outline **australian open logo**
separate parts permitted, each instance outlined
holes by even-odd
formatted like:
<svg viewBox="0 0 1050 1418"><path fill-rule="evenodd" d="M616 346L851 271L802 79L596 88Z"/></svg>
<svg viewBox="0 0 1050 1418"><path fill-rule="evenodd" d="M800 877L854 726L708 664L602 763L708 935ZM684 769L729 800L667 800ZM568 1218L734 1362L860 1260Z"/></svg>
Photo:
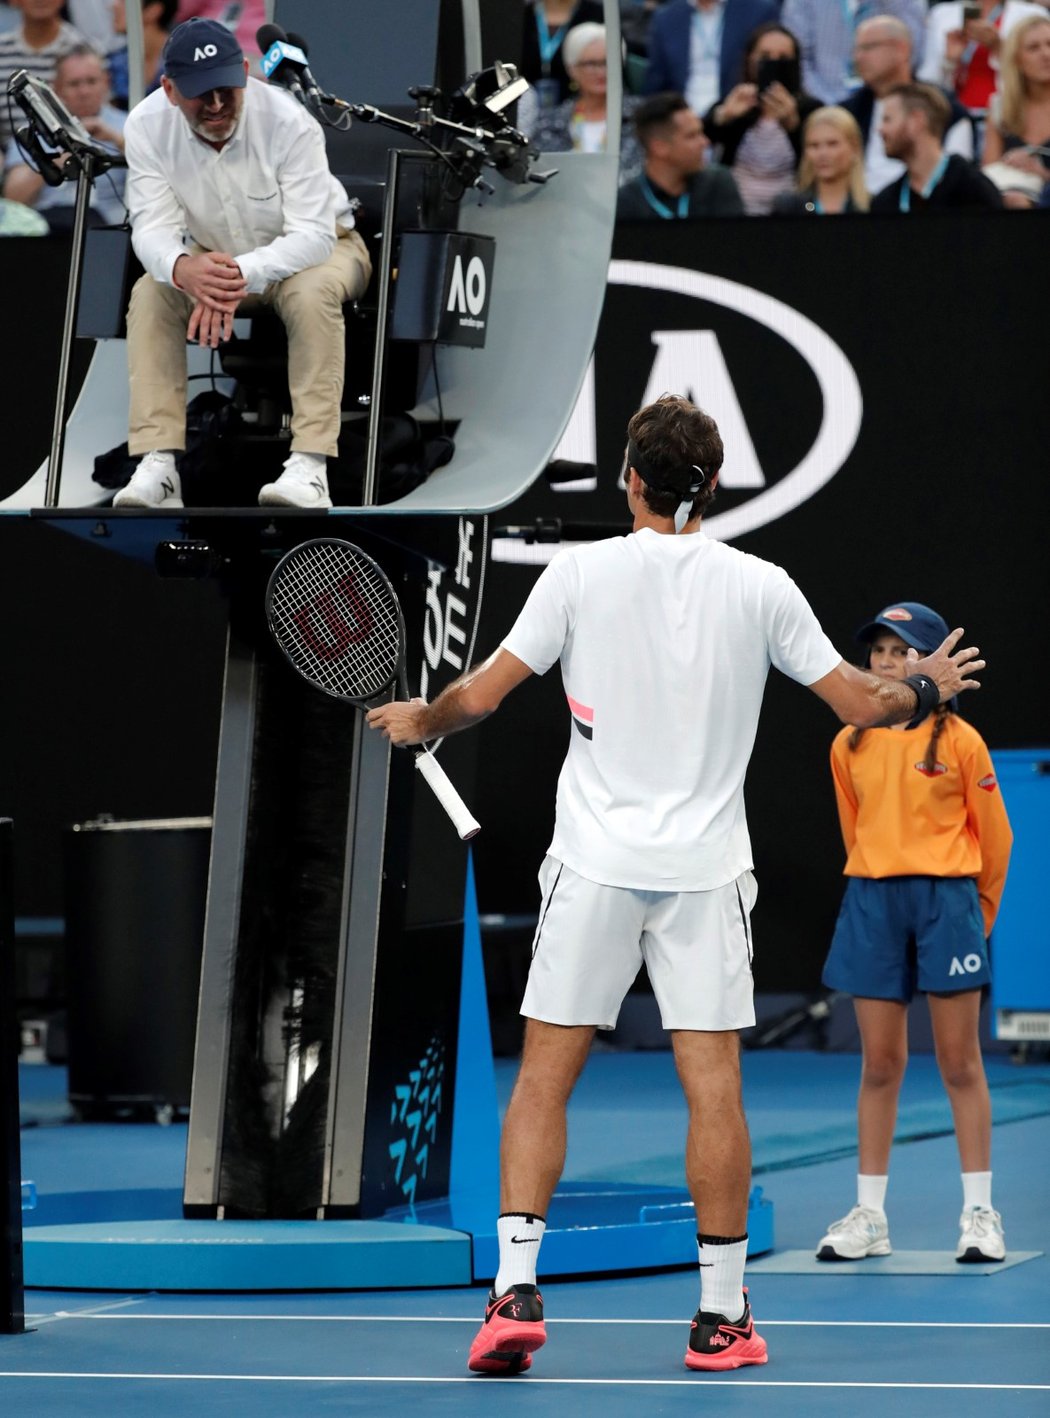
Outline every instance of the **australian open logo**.
<svg viewBox="0 0 1050 1418"><path fill-rule="evenodd" d="M949 771L947 765L939 761L930 768L924 761L920 761L913 765L914 769L925 776L930 777L937 777L945 774Z"/></svg>
<svg viewBox="0 0 1050 1418"><path fill-rule="evenodd" d="M778 299L750 285L694 270L639 261L612 261L604 312L594 355L573 414L554 457L604 467L620 462L624 411L637 408L668 392L686 396L716 418L726 451L715 503L703 521L706 534L725 541L737 538L795 510L827 484L844 465L855 445L862 423L863 401L858 378L844 351L812 319ZM599 495L623 497L600 479Z"/></svg>

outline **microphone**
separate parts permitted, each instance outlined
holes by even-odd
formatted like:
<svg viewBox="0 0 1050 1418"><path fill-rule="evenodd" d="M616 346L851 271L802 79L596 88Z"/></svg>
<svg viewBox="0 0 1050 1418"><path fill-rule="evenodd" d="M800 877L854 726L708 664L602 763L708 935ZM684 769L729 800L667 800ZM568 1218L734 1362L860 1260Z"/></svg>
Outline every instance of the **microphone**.
<svg viewBox="0 0 1050 1418"><path fill-rule="evenodd" d="M257 30L256 39L261 55L261 69L267 79L286 88L306 107L311 107L311 102L299 76L307 72L306 55L302 50L289 42L289 38L281 26L269 22Z"/></svg>
<svg viewBox="0 0 1050 1418"><path fill-rule="evenodd" d="M301 70L301 75L308 97L314 102L318 104L328 101L328 96L323 93L305 61L309 53L309 47L307 41L301 36L293 32L288 32L287 39L289 44L301 51L304 60Z"/></svg>

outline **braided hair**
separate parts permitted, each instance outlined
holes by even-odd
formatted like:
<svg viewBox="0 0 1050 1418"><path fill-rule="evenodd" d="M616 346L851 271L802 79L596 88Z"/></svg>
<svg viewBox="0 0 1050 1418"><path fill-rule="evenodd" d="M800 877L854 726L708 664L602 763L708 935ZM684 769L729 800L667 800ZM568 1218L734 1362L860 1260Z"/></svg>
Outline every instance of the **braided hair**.
<svg viewBox="0 0 1050 1418"><path fill-rule="evenodd" d="M937 747L948 717L955 712L947 703L941 703L933 714L933 730L926 751L923 765L928 773L934 773L937 761ZM866 729L854 727L847 741L850 752L857 750Z"/></svg>

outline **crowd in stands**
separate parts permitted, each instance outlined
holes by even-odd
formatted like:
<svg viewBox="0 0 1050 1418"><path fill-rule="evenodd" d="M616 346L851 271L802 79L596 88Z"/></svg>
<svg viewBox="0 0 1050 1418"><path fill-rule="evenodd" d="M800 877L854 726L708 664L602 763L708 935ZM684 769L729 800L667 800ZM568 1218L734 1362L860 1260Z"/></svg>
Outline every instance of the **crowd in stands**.
<svg viewBox="0 0 1050 1418"><path fill-rule="evenodd" d="M644 159L640 172L629 139L621 136L619 220L693 219L718 214L814 215L873 210L912 213L959 206L1023 209L1050 206L1050 0L666 0L622 1L624 100L621 129L635 137ZM589 77L575 73L566 56L575 55L578 29L597 39L602 8L589 0L527 0L523 70L533 89L519 109L521 125L541 151L595 151L604 149L605 87L602 83L601 128L594 125ZM597 69L605 45L595 42L591 56Z"/></svg>
<svg viewBox="0 0 1050 1418"><path fill-rule="evenodd" d="M21 69L51 85L67 107L102 144L119 149L124 120L131 100L125 5L141 4L144 49L141 93L147 94L160 85L161 55L171 28L191 16L213 17L236 31L246 55L257 56L255 33L266 20L265 0L85 0L0 0L0 172L2 179L0 234L43 234L70 229L76 187L71 182L55 188L45 183L31 157L20 149L14 133L24 121L22 111L10 101L7 90L10 77ZM96 183L89 219L94 225L119 221L124 216L122 173L115 169Z"/></svg>
<svg viewBox="0 0 1050 1418"><path fill-rule="evenodd" d="M621 0L624 96L620 127L621 220L690 219L718 214L791 215L890 210L913 212L958 205L1028 209L1050 206L1050 0L659 0ZM143 93L158 86L164 41L174 25L194 15L214 18L235 31L246 54L256 56L255 33L266 17L262 0L0 0L0 158L3 168L0 232L57 229L68 223L72 188L47 188L13 137L22 115L6 99L7 80L21 67L55 86L73 113L98 126L101 139L120 147L121 112L130 103L125 4L142 4L144 51ZM608 49L600 0L525 0L521 70L532 86L518 108L518 124L541 152L602 152L607 146ZM119 207L119 182L114 176L95 197L95 220L108 220Z"/></svg>

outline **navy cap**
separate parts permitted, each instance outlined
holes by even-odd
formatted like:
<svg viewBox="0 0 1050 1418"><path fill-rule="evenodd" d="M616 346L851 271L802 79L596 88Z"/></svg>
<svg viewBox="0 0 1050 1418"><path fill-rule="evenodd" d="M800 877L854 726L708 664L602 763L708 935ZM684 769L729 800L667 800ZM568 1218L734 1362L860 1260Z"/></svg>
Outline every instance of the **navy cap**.
<svg viewBox="0 0 1050 1418"><path fill-rule="evenodd" d="M880 631L888 630L896 634L908 645L921 653L930 653L939 647L949 633L949 628L941 616L923 603L901 601L890 605L857 631L855 637L858 641L869 643Z"/></svg>
<svg viewBox="0 0 1050 1418"><path fill-rule="evenodd" d="M218 21L192 17L176 27L169 36L162 55L164 72L185 98L196 98L218 88L245 87L244 54L234 34Z"/></svg>

